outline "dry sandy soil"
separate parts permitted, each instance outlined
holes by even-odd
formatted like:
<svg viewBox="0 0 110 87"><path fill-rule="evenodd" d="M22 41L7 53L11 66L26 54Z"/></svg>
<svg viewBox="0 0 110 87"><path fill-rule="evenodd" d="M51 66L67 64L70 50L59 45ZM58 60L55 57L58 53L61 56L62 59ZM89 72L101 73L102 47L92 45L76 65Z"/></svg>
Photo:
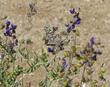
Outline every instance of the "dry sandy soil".
<svg viewBox="0 0 110 87"><path fill-rule="evenodd" d="M59 31L60 31L64 30L65 26L63 25L66 23L71 19L71 15L67 11L71 8L79 8L80 6L80 16L82 20L80 25L77 27L80 31L80 34L79 43L83 44L86 43L91 36L94 36L101 40L101 41L104 46L103 51L103 55L100 56L96 66L100 66L104 61L105 65L104 67L107 69L106 75L107 81L107 87L110 87L110 68L109 70L110 64L110 40L110 0L0 0L0 19L4 17L4 16L8 16L8 18L7 19L14 23L18 25L17 32L17 36L19 40L24 39L30 38L34 42L31 47L31 50L37 49L38 51L45 46L42 40L43 32L42 32L45 25L59 26ZM39 80L43 79L45 75L45 71L43 69L39 69L31 75L26 77L24 80L24 87L28 87L26 84L26 83L31 82L31 87L38 87ZM31 16L31 18L30 19L27 15L30 11L29 4L31 3L35 3L35 7L37 11L35 15Z"/></svg>

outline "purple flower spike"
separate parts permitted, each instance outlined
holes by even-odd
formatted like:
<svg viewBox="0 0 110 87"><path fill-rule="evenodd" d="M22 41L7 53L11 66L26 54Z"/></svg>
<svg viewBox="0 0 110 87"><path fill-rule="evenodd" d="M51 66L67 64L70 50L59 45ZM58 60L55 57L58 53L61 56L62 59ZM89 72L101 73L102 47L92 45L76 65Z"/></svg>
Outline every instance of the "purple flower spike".
<svg viewBox="0 0 110 87"><path fill-rule="evenodd" d="M78 18L75 23L76 24L80 24L81 20L82 19Z"/></svg>
<svg viewBox="0 0 110 87"><path fill-rule="evenodd" d="M5 36L10 36L11 34L10 29L7 29L5 34L7 35Z"/></svg>
<svg viewBox="0 0 110 87"><path fill-rule="evenodd" d="M69 24L65 24L66 27L69 27Z"/></svg>
<svg viewBox="0 0 110 87"><path fill-rule="evenodd" d="M72 14L76 13L75 12L75 9L74 8L71 10L68 11Z"/></svg>
<svg viewBox="0 0 110 87"><path fill-rule="evenodd" d="M12 29L12 30L17 28L17 25L13 24L11 25Z"/></svg>
<svg viewBox="0 0 110 87"><path fill-rule="evenodd" d="M75 29L75 27L74 22L71 27L73 28L71 29Z"/></svg>
<svg viewBox="0 0 110 87"><path fill-rule="evenodd" d="M67 30L68 34L69 33L73 30L72 29L70 26Z"/></svg>
<svg viewBox="0 0 110 87"><path fill-rule="evenodd" d="M64 59L62 59L63 63L62 61L62 66L65 70L66 69L68 65L66 60Z"/></svg>
<svg viewBox="0 0 110 87"><path fill-rule="evenodd" d="M6 22L7 27L8 26L10 25L10 21L8 19Z"/></svg>
<svg viewBox="0 0 110 87"><path fill-rule="evenodd" d="M10 30L10 26L9 28L7 25L6 30Z"/></svg>
<svg viewBox="0 0 110 87"><path fill-rule="evenodd" d="M9 27L7 27L6 30L7 31L3 34L6 36L11 36L11 32Z"/></svg>
<svg viewBox="0 0 110 87"><path fill-rule="evenodd" d="M93 44L94 46L95 42L95 38L93 36L90 40L91 44Z"/></svg>
<svg viewBox="0 0 110 87"><path fill-rule="evenodd" d="M49 52L54 52L54 48L50 48L49 46L48 51Z"/></svg>

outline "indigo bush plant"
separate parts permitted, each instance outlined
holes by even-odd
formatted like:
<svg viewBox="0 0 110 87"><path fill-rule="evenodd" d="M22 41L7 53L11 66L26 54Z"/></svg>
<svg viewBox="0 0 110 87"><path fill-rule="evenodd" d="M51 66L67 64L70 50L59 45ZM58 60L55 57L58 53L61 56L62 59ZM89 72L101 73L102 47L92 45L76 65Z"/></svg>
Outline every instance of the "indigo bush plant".
<svg viewBox="0 0 110 87"><path fill-rule="evenodd" d="M37 53L36 51L32 51L28 49L24 46L22 46L25 42L25 41L22 42L18 41L16 34L16 30L18 26L16 24L12 24L8 19L2 28L6 30L5 31L0 38L0 87L23 87L23 80L26 74L28 75L33 72L37 70L40 66L44 67L46 72L46 76L45 79L40 81L39 83L39 87L52 87L52 85L54 81L58 82L57 85L59 87L106 87L106 79L104 76L106 72L104 68L104 64L102 64L98 72L94 70L94 65L99 59L99 55L103 54L102 53L101 46L97 41L95 37L90 37L90 39L83 49L80 50L77 45L77 39L80 35L79 31L77 28L78 25L81 24L80 11L80 7L77 11L74 7L73 9L69 10L69 12L72 16L72 21L71 19L69 23L65 24L66 30L61 32L57 34L56 32L57 32L59 28L54 26L45 26L44 29L44 34L45 32L43 39L44 43L47 47L47 49L46 53L44 48L41 53ZM94 79L93 76L94 72L98 74L99 79ZM80 75L80 77L79 81L75 83L75 78L79 75ZM31 10L36 12L32 4L29 5ZM15 64L16 60L17 60L21 59L20 64L16 65ZM32 42L29 38L26 42L28 44L28 45L33 43ZM24 61L24 59L27 64L27 66L25 67L21 65ZM50 59L50 52L53 56L54 57ZM9 71L12 67L10 66L13 65L13 70Z"/></svg>
<svg viewBox="0 0 110 87"><path fill-rule="evenodd" d="M76 41L78 36L80 36L80 34L76 27L80 24L81 24L81 18L79 17L80 7L77 11L73 8L74 9L69 10L70 14L74 17L73 18L70 22L71 23L65 24L66 28L66 32L64 31L63 31L60 33L66 36L67 45L69 45L71 49L67 50L65 50L65 43L62 37L62 35L59 35L61 39L60 38L59 42L56 41L57 35L56 36L54 32L58 30L58 28L54 30L55 29L50 27L46 27L44 28L45 32L45 35L43 39L44 41L45 39L45 44L48 48L47 51L54 54L54 56L57 56L60 50L61 51L64 53L59 59L59 56L54 58L54 62L58 64L56 66L56 70L55 69L55 64L53 67L51 64L47 67L51 66L51 70L47 72L53 72L54 69L55 71L57 72L54 72L56 76L59 83L58 87L72 87L74 84L74 87L79 87L79 86L83 87L84 85L88 85L90 87L95 87L99 86L95 84L95 80L92 79L92 74L96 71L92 71L94 70L92 66L94 66L94 63L99 59L97 59L99 54L100 56L102 53L102 51L100 49L101 46L97 42L95 37L91 37L89 42L87 44L83 50L78 50L77 47L77 41ZM74 76L79 75L77 74L82 74L81 81L77 84L75 86L75 82L72 86L71 81L74 81ZM44 86L44 83L46 81L41 81L42 85L40 83L40 87L45 87L49 87L52 85L46 86L46 85ZM103 76L105 72L103 70L101 75L100 73L99 76L104 81L105 81ZM51 78L49 76L48 79L50 78L50 82L45 83L45 84L48 84L52 83L52 81L51 79L56 80L56 79L52 78L54 77L52 75ZM59 48L60 48L62 45L63 49L57 50L56 51L56 47ZM74 38L74 40L71 39L70 36L73 36ZM47 43L51 42L54 44L49 44ZM61 45L57 46L55 46L59 43ZM73 44L70 45L71 41ZM77 63L75 62L73 61L77 61ZM58 42L56 43L54 42ZM71 34L72 33L74 34ZM60 43L61 42L63 43ZM51 47L48 47L49 46Z"/></svg>
<svg viewBox="0 0 110 87"><path fill-rule="evenodd" d="M15 46L19 46L17 45L21 43L18 43L18 41L16 37L16 31L17 25L13 24L8 20L8 22L7 20L5 25L4 29L5 27L5 32L0 39L0 86L5 87L19 87L17 86L22 85L22 80L17 79L17 77L21 75L22 73L22 77L24 73L25 74L28 74L33 72L42 65L43 66L47 66L48 62L47 64L48 60L45 58L47 58L47 54L42 51L41 55L39 55L35 52L31 55L30 55L31 53L25 48L20 47L18 48ZM27 64L30 66L26 68L19 65L15 66L15 62L17 59L17 55L21 55L21 57L23 57L26 61L27 59ZM11 71L8 70L11 68L10 64L13 64L13 70ZM32 59L30 62L30 57L33 58L33 62ZM30 41L27 42L30 43ZM23 76L22 78L23 80Z"/></svg>

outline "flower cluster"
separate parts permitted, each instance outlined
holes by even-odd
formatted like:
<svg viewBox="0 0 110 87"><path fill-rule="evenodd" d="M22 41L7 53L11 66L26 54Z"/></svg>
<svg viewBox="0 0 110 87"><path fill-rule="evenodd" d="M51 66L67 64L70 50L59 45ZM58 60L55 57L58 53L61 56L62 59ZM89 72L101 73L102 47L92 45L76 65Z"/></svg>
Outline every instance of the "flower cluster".
<svg viewBox="0 0 110 87"><path fill-rule="evenodd" d="M67 32L69 33L73 30L75 30L75 26L81 23L81 18L79 16L79 12L77 12L74 8L68 11L73 15L73 19L76 21L71 20L73 21L70 21L70 24L65 24L65 25L67 28Z"/></svg>
<svg viewBox="0 0 110 87"><path fill-rule="evenodd" d="M91 60L95 60L96 62L97 58L97 54L98 55L102 54L101 50L99 49L97 44L96 43L96 38L95 37L91 37L90 42L87 44L91 45L89 46L88 47L92 53L91 58L90 56Z"/></svg>
<svg viewBox="0 0 110 87"><path fill-rule="evenodd" d="M54 52L54 48L48 47L48 52Z"/></svg>
<svg viewBox="0 0 110 87"><path fill-rule="evenodd" d="M17 26L16 24L11 24L11 23L8 19L6 22L6 27L4 35L5 36L8 38L10 37L11 39L9 43L8 43L10 47L10 49L14 49L12 48L16 45L18 45L18 41L15 34L16 34L16 30Z"/></svg>
<svg viewBox="0 0 110 87"><path fill-rule="evenodd" d="M6 23L6 32L3 34L6 36L12 36L12 34L16 33L15 29L17 28L17 25L13 24L11 24L11 22L7 20Z"/></svg>
<svg viewBox="0 0 110 87"><path fill-rule="evenodd" d="M87 64L87 66L90 62L91 61L97 61L97 56L101 54L102 54L101 50L100 50L96 41L96 38L95 37L91 37L90 40L87 45L83 51L80 51L80 55L84 57L87 57L85 61L84 60L83 64Z"/></svg>
<svg viewBox="0 0 110 87"><path fill-rule="evenodd" d="M49 30L47 26L45 30L46 31L45 42L46 45L52 45L52 47L48 47L48 52L53 53L54 53L58 50L63 50L64 48L65 40L62 40L62 37L60 35L56 35L53 33L57 30L56 27L53 27L52 31L49 27ZM73 16L74 20L69 22L71 23L69 24L65 24L66 28L67 28L67 32L69 33L73 30L75 30L75 26L79 24L80 24L81 20L81 18L79 16L79 12L77 12L73 7L73 9L69 11ZM69 41L70 40L67 41L66 40L67 44ZM67 38L65 39L67 40Z"/></svg>

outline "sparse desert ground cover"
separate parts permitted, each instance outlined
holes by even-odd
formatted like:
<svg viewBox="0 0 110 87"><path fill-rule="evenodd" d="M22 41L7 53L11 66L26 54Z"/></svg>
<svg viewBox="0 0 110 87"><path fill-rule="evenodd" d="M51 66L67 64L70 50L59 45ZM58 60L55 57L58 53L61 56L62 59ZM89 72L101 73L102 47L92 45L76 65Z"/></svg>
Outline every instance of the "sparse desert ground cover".
<svg viewBox="0 0 110 87"><path fill-rule="evenodd" d="M97 57L97 62L96 60L92 67L94 71L93 75L93 79L98 80L98 76L97 72L101 69L100 68L103 63L103 67L105 70L104 77L107 81L100 80L100 82L104 82L106 84L106 87L110 87L110 68L109 70L110 64L110 53L109 55L110 49L110 0L0 0L0 37L1 35L3 41L5 41L6 37L4 35L5 30L6 26L6 22L8 20L12 23L17 25L16 32L16 36L18 40L18 45L14 48L17 52L16 59L13 63L9 63L10 68L7 71L6 75L8 75L7 73L13 71L17 66L18 65L27 69L31 69L29 68L30 66L32 70L33 68L28 64L32 64L35 60L37 54L40 57L42 57L40 61L42 60L44 62L45 60L48 65L46 58L41 56L45 56L45 51L48 56L47 58L49 61L53 59L54 60L55 55L57 56L55 61L57 61L56 64L59 60L59 56L60 56L62 60L63 51L68 50L74 45L76 46L77 44L77 51L83 50L84 48L90 40L91 37L95 37L97 43L100 42L101 44L100 49L103 53ZM48 47L43 39L45 35L44 27L47 26L54 27L58 27L58 30L54 33L57 34L62 34L59 32L65 31L66 29L65 24L69 23L73 18L73 14L70 14L69 10L74 8L79 12L79 16L81 19L81 23L77 25L75 29L81 34L77 36L76 40L74 40L74 34L72 41L68 44L70 45L64 46L65 50L62 50L56 54L52 54L47 51ZM37 65L38 69L33 70L28 73L27 74L25 69L24 73L17 76L17 80L23 77L23 79L21 79L21 85L17 87L39 87L39 81L44 80L48 73L47 72L45 66L47 65L43 64L41 65L43 66L38 66ZM82 66L80 74L74 76L74 75L69 77L73 79L72 82L72 87L73 87L74 83L81 82L83 70ZM50 87L58 87L58 81L54 80L51 85ZM26 52L28 51L27 56L29 53L30 57L26 56L20 54L20 52ZM3 59L0 59L0 63L3 65L7 64L7 61L3 64L1 63ZM52 71L51 67L47 67L48 71ZM77 63L79 61L74 59L73 63ZM72 37L72 33L70 33L69 37ZM44 54L42 54L42 49L44 49ZM62 87L70 87L68 86L59 86ZM24 47L28 50L25 50L23 50ZM69 61L69 58L66 58L67 61ZM2 85L1 85L0 87L6 87ZM47 86L40 86L43 87L49 87ZM74 41L76 41L76 45L74 43ZM3 51L4 53L4 48L0 53ZM2 77L0 77L0 80L2 80ZM3 25L5 26L2 30ZM32 52L37 52L35 56L35 53ZM11 86L5 86L7 87L11 87ZM10 39L12 38L8 38L8 40ZM9 56L9 60L11 60L10 58ZM54 66L53 62L52 66ZM16 87L17 86L13 86L12 87ZM92 86L88 86L86 87L90 87Z"/></svg>

